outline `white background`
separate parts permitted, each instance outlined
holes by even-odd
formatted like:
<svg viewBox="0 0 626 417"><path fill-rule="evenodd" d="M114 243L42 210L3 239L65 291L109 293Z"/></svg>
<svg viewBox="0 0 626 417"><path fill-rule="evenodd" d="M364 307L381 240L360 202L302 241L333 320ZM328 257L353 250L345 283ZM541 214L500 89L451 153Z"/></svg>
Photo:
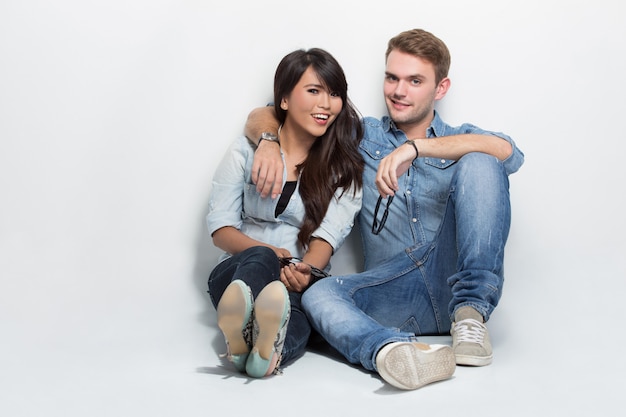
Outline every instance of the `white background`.
<svg viewBox="0 0 626 417"><path fill-rule="evenodd" d="M253 415L380 415L390 413L484 416L602 415L601 409L622 408L625 334L621 315L625 286L623 131L626 89L626 18L619 0L436 1L296 1L227 2L156 0L58 1L2 0L0 4L0 414L7 416L160 416ZM273 72L280 58L295 48L324 47L344 66L353 100L363 115L383 115L382 76L387 39L417 26L442 37L452 51L451 89L438 108L449 124L471 123L510 134L527 156L525 166L510 178L514 220L507 249L505 293L489 324L495 351L494 365L483 368L459 368L451 380L406 393L387 387L380 379L325 353L311 352L271 380L247 380L217 356L226 350L206 293L206 279L219 253L213 246L203 223L212 174L227 145L241 132L248 111L271 100ZM359 269L358 242L353 238L334 258L334 275Z"/></svg>

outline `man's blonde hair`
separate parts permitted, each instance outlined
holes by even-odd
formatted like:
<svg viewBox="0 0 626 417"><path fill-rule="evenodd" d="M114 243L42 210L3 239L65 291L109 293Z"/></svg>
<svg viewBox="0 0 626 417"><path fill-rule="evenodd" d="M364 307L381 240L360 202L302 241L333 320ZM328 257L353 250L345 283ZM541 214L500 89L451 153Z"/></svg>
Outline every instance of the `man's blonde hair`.
<svg viewBox="0 0 626 417"><path fill-rule="evenodd" d="M436 79L436 85L448 75L451 59L449 51L444 42L429 32L421 29L414 29L402 32L389 40L385 58L386 60L392 50L396 50L416 56L429 62L434 66Z"/></svg>

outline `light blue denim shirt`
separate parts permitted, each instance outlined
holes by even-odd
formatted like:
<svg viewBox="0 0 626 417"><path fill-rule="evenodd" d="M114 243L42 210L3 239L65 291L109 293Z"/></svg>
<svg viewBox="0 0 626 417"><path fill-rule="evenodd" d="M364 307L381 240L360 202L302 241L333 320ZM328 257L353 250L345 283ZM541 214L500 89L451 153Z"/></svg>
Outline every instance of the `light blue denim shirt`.
<svg viewBox="0 0 626 417"><path fill-rule="evenodd" d="M299 192L299 182L284 211L275 218L275 209L279 198L262 198L251 180L251 171L255 148L243 135L232 144L214 174L209 203L209 211L206 217L208 230L211 235L221 227L232 226L254 239L289 250L292 256L302 257L304 253L297 243L297 237L305 215L305 208ZM353 227L355 217L361 207L362 191L347 190L342 196L342 189L338 189L330 203L326 215L321 224L312 236L323 239L331 245L335 251L342 245ZM229 257L225 252L220 258L220 262ZM283 179L287 178L286 169L283 173Z"/></svg>
<svg viewBox="0 0 626 417"><path fill-rule="evenodd" d="M376 173L380 160L408 140L403 131L397 129L389 117L385 116L381 120L369 117L363 119L365 133L360 145L360 150L365 160L365 167L363 185L363 205L358 218L365 255L365 270L375 266L409 247L424 245L432 241L435 237L442 220L450 191L450 182L456 167L455 160L425 157L420 157L414 161L408 172L399 178L399 188L389 208L389 215L383 230L376 236L371 231L375 207L379 194L375 184ZM511 143L513 150L512 154L502 162L508 175L517 171L524 162L524 156L510 137L502 133L489 132L470 124L453 127L443 122L436 111L435 116L427 132L428 138L470 133L494 135L504 139ZM378 215L380 221L388 200L382 200Z"/></svg>

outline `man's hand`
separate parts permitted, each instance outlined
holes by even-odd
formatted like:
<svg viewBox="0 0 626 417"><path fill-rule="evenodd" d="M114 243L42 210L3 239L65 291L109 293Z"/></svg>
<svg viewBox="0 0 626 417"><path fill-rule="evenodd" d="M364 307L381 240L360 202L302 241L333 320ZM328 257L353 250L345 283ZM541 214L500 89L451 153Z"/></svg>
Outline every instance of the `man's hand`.
<svg viewBox="0 0 626 417"><path fill-rule="evenodd" d="M262 198L271 195L272 199L276 198L281 193L284 167L280 152L280 147L278 143L259 139L263 132L277 134L279 130L279 123L272 105L258 108L252 110L248 116L244 129L244 134L253 144L257 145L254 157L252 169L251 178Z"/></svg>
<svg viewBox="0 0 626 417"><path fill-rule="evenodd" d="M399 188L397 179L407 171L415 157L415 150L412 146L406 145L402 145L381 160L378 168L375 182L380 195L383 197L394 195Z"/></svg>
<svg viewBox="0 0 626 417"><path fill-rule="evenodd" d="M264 198L271 194L272 199L278 197L282 190L282 186L284 165L280 153L279 143L261 140L254 155L251 178L262 198Z"/></svg>

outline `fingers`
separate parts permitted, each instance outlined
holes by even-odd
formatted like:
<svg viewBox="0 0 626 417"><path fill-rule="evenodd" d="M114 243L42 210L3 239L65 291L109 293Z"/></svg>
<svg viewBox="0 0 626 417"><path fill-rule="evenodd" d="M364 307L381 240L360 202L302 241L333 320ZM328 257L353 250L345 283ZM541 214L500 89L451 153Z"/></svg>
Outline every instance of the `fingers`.
<svg viewBox="0 0 626 417"><path fill-rule="evenodd" d="M298 292L302 292L307 286L310 280L310 274L304 274L298 270L297 266L293 264L289 265L281 268L280 279L289 291Z"/></svg>
<svg viewBox="0 0 626 417"><path fill-rule="evenodd" d="M293 291L293 289L291 285L290 279L287 275L289 268L290 267L286 266L281 268L280 276L280 280L285 286L289 291Z"/></svg>
<svg viewBox="0 0 626 417"><path fill-rule="evenodd" d="M274 175L275 180L273 181L273 185L271 191L271 198L274 199L278 197L281 193L282 191L282 176L283 172L282 167L282 165L279 171L280 172L275 172Z"/></svg>
<svg viewBox="0 0 626 417"><path fill-rule="evenodd" d="M251 178L262 198L269 196L275 198L281 193L283 177L283 167L284 167L279 148L272 144L267 144L266 141L261 141L261 143L255 152L252 168L252 173Z"/></svg>
<svg viewBox="0 0 626 417"><path fill-rule="evenodd" d="M262 168L262 166L261 162L256 156L253 160L252 170L251 175L252 182L255 184L259 184L260 176L260 172Z"/></svg>
<svg viewBox="0 0 626 417"><path fill-rule="evenodd" d="M378 168L375 183L380 195L386 197L394 194L399 188L398 181L398 177L407 172L413 160L414 152L411 147L407 146L398 148L382 159Z"/></svg>
<svg viewBox="0 0 626 417"><path fill-rule="evenodd" d="M375 182L380 195L386 197L394 194L399 188L397 180L396 170L394 167L394 161L390 158L388 160L386 156L381 162L378 169Z"/></svg>
<svg viewBox="0 0 626 417"><path fill-rule="evenodd" d="M261 161L257 161L256 156L255 158L252 170L252 180L256 185L257 192L260 192L262 199L270 195L272 198L276 198L281 192L282 182L282 167L270 167L271 163L265 163Z"/></svg>

